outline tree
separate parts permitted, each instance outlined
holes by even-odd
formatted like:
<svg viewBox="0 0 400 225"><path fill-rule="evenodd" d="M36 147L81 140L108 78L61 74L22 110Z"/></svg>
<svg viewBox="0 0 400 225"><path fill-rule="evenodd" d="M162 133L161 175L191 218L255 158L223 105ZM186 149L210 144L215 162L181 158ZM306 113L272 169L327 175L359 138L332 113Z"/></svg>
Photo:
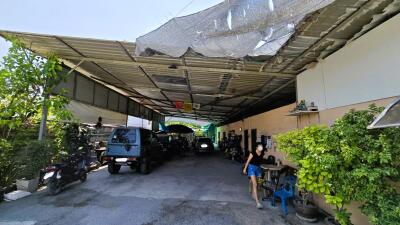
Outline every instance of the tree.
<svg viewBox="0 0 400 225"><path fill-rule="evenodd" d="M65 107L69 100L61 95L48 97L56 86L62 81L66 79L66 73L61 73L62 67L56 56L51 54L46 58L36 55L25 48L24 45L15 38L9 37L8 39L13 43L0 65L0 138L10 138L10 135L15 134L19 128L29 126L35 123L39 117L43 103L50 109L50 113L57 118L64 118L69 116L68 112Z"/></svg>
<svg viewBox="0 0 400 225"><path fill-rule="evenodd" d="M40 122L42 106L47 106L52 120L49 125L53 133L61 133L59 123L62 119L69 119L71 115L66 108L69 99L61 95L51 95L55 87L66 78L66 74L61 72L62 66L55 55L50 54L45 58L37 55L25 48L25 46L14 37L10 37L7 39L13 43L7 54L0 62L0 178L0 188L9 185L18 176L31 177L37 174L39 169L47 163L50 159L58 154L58 149L53 147L58 142L53 140L49 142L36 142L38 130L38 120ZM21 168L24 168L24 175L15 173L21 173Z"/></svg>

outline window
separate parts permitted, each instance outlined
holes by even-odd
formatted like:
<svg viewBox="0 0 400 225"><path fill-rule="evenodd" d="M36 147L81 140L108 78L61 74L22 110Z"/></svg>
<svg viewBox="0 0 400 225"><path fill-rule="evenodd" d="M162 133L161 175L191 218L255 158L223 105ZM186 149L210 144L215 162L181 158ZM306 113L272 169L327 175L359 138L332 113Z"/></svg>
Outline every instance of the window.
<svg viewBox="0 0 400 225"><path fill-rule="evenodd" d="M116 130L112 139L112 142L115 143L136 143L136 129L126 129L120 128Z"/></svg>

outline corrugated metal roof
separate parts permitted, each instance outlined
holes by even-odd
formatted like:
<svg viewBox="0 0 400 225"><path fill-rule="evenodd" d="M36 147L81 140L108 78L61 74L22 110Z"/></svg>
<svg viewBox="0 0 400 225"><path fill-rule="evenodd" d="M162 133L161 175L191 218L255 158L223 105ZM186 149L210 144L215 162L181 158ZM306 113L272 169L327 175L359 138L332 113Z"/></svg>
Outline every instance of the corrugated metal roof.
<svg viewBox="0 0 400 225"><path fill-rule="evenodd" d="M337 0L330 5L309 16L300 23L296 32L274 57L246 57L241 59L225 58L208 58L189 51L183 58L173 58L165 55L143 56L138 57L134 55L135 43L129 42L37 34L8 31L0 31L0 35L4 37L11 35L16 36L29 48L40 55L55 54L68 66L76 65L82 60L78 70L85 75L113 87L120 92L152 108L164 111L171 115L219 121L232 121L282 104L286 104L295 99L295 76L304 70L307 64L328 56L348 43L399 12L400 6L400 0ZM174 108L173 101L182 101L200 103L201 109L188 114ZM175 81L170 77L176 77L176 83L172 82L168 83L165 79L156 79L161 76L168 76L170 80ZM185 86L183 80L187 81Z"/></svg>

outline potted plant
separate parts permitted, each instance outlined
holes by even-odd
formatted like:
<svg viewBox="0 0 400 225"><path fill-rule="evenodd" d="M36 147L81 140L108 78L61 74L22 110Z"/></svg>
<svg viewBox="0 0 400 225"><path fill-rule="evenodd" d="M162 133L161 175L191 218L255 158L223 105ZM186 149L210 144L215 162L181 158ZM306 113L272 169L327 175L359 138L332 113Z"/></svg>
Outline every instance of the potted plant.
<svg viewBox="0 0 400 225"><path fill-rule="evenodd" d="M331 216L327 216L325 219L325 223L327 223L329 225L340 225L340 223L334 218L336 217Z"/></svg>
<svg viewBox="0 0 400 225"><path fill-rule="evenodd" d="M324 194L330 192L329 185L329 180L330 174L326 172L321 159L315 156L321 154L325 149L329 149L329 146L326 141L329 136L329 129L324 126L310 126L312 127L307 127L302 130L295 130L277 136L277 139L279 150L287 153L291 160L297 165L298 171L297 173L298 181L297 185L300 191L298 196L294 202L295 207L298 218L311 222L317 221L318 209L311 201L311 192Z"/></svg>
<svg viewBox="0 0 400 225"><path fill-rule="evenodd" d="M295 198L293 202L296 213L296 216L300 219L309 222L316 222L319 212L317 207L310 201L311 199L311 193L307 191L303 190L304 191L299 191L299 196Z"/></svg>

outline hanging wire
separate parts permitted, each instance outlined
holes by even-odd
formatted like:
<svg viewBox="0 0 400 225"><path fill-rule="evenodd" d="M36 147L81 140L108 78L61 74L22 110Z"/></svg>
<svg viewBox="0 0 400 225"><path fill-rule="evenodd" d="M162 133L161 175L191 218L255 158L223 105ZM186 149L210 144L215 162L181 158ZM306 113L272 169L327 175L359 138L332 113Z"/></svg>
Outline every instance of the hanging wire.
<svg viewBox="0 0 400 225"><path fill-rule="evenodd" d="M180 14L189 7L189 6L193 4L195 0L192 0L187 4L179 11L178 12L174 17L180 16L178 15Z"/></svg>

